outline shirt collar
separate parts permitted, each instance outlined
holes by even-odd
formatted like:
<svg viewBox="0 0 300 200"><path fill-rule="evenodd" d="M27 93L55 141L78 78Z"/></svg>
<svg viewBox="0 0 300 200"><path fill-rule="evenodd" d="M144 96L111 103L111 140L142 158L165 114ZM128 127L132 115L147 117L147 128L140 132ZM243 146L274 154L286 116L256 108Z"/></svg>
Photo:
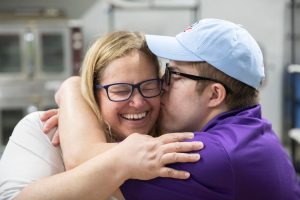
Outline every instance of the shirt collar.
<svg viewBox="0 0 300 200"><path fill-rule="evenodd" d="M213 127L218 124L225 122L227 122L227 119L232 119L232 117L245 118L256 118L261 119L261 105L259 104L256 105L247 107L239 109L232 110L225 112L219 114L209 121L201 130L201 132L205 132Z"/></svg>

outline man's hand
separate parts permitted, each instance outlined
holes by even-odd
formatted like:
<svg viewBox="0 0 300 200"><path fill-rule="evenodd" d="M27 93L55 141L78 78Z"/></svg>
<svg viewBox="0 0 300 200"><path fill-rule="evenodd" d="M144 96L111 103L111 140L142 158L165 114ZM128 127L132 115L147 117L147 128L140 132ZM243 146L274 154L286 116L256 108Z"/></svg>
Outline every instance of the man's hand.
<svg viewBox="0 0 300 200"><path fill-rule="evenodd" d="M194 133L174 133L166 134L156 138L150 137L152 136L133 133L115 147L115 150L120 151L120 155L119 160L122 170L126 171L127 179L138 179L145 180L152 179L156 177L166 177L182 179L186 179L190 176L189 172L177 170L165 166L169 164L180 162L197 162L200 158L199 153L182 153L185 152L197 151L203 148L203 142L181 142L186 139L190 139L194 137Z"/></svg>
<svg viewBox="0 0 300 200"><path fill-rule="evenodd" d="M43 123L44 121L43 132L46 134L53 128L58 126L59 122L58 117L59 119L59 109L50 109L41 114L40 119ZM54 146L58 146L60 144L59 135L59 129L57 128L51 141Z"/></svg>
<svg viewBox="0 0 300 200"><path fill-rule="evenodd" d="M48 110L44 112L40 115L40 120L44 122L43 130L46 134L47 133L53 128L58 126L59 109L52 109Z"/></svg>

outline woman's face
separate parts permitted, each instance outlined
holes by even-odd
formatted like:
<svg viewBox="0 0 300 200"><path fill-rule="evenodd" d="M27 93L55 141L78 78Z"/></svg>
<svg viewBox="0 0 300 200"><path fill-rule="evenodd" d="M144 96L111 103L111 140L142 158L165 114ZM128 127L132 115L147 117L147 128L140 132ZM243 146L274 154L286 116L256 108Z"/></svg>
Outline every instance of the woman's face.
<svg viewBox="0 0 300 200"><path fill-rule="evenodd" d="M123 139L135 132L143 134L148 134L154 126L158 116L160 108L160 96L149 98L145 98L139 93L137 89L134 90L132 95L127 101L115 102L109 100L105 89L100 89L98 92L99 107L102 115L105 122L109 124L113 133L119 137L118 139ZM126 55L111 62L106 68L102 76L101 83L102 85L106 85L116 83L126 83L135 84L145 80L157 78L157 72L154 63L142 52L135 50Z"/></svg>

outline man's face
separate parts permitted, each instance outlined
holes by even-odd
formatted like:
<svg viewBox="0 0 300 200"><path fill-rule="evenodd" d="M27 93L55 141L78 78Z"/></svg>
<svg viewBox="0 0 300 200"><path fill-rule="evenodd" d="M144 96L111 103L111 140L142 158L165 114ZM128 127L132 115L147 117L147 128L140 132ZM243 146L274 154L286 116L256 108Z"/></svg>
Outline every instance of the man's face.
<svg viewBox="0 0 300 200"><path fill-rule="evenodd" d="M165 90L161 100L161 110L159 123L160 127L163 132L173 132L194 131L199 130L202 128L206 121L208 111L207 110L207 106L208 99L206 98L205 91L200 95L196 87L198 82L172 73L169 86L164 85ZM169 66L171 70L183 73L195 75L199 75L197 71L194 66L187 62L180 62L170 61Z"/></svg>

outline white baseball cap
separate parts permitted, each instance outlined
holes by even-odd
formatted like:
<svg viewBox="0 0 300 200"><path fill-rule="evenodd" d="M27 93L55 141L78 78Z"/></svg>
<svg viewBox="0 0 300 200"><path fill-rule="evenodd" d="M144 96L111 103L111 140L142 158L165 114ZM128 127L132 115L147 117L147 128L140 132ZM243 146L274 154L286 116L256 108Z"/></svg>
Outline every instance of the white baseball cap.
<svg viewBox="0 0 300 200"><path fill-rule="evenodd" d="M212 65L221 71L230 76L256 89L258 89L264 78L264 68L262 52L259 46L255 40L249 33L249 32L240 25L228 21L217 19L203 19L189 27L185 31L180 33L174 37L154 35L146 35L146 42L152 52L160 57L176 61L187 61L193 62L204 61Z"/></svg>

